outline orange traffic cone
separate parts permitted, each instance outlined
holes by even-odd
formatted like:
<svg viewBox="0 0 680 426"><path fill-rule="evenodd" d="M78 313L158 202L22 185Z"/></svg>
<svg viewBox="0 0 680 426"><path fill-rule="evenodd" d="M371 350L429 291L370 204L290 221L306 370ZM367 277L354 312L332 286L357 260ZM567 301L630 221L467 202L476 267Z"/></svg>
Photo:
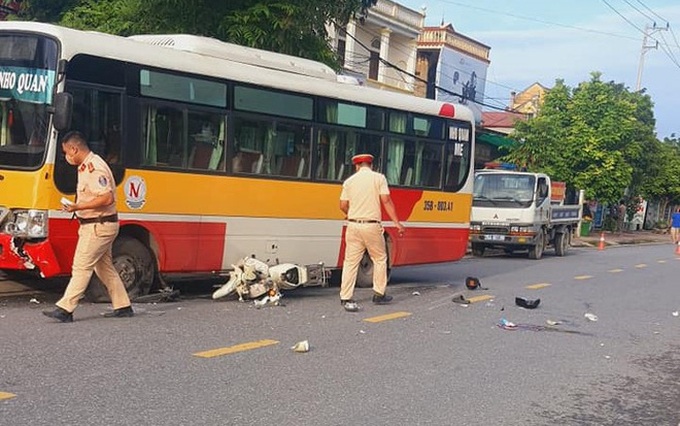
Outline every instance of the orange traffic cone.
<svg viewBox="0 0 680 426"><path fill-rule="evenodd" d="M605 243L604 232L601 232L600 238L599 241L598 250L604 250L605 246Z"/></svg>

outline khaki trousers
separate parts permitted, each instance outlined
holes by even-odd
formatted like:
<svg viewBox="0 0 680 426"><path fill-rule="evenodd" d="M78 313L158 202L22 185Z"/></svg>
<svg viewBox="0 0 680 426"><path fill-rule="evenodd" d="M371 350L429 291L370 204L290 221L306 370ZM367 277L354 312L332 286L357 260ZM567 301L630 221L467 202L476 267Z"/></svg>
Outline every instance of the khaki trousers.
<svg viewBox="0 0 680 426"><path fill-rule="evenodd" d="M78 233L79 237L74 257L71 278L63 296L55 305L69 312L73 312L84 294L90 281L93 272L95 272L105 286L110 296L114 310L132 305L130 301L123 283L113 265L112 260L112 245L119 231L119 224L115 222L84 224L80 226Z"/></svg>
<svg viewBox="0 0 680 426"><path fill-rule="evenodd" d="M382 225L378 223L372 223L362 224L349 222L347 226L345 237L346 246L342 274L340 296L341 300L347 300L352 299L356 281L359 265L366 249L373 263L373 292L384 295L386 290L387 282L387 256Z"/></svg>

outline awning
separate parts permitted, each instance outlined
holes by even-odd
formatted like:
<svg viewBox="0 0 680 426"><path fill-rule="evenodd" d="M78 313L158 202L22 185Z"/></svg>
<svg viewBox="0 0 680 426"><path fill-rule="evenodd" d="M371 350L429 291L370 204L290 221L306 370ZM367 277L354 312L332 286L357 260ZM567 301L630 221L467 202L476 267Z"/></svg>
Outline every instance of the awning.
<svg viewBox="0 0 680 426"><path fill-rule="evenodd" d="M517 143L512 139L500 135L489 133L477 133L477 141L485 143L494 146L498 148L503 147L510 147L515 145Z"/></svg>

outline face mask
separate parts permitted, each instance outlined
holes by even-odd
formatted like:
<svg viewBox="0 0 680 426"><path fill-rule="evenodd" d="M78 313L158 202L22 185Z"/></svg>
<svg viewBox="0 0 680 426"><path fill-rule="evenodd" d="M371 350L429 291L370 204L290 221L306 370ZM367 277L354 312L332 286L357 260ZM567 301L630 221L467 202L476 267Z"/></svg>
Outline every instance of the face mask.
<svg viewBox="0 0 680 426"><path fill-rule="evenodd" d="M73 166L77 166L78 165L75 161L72 155L70 155L67 153L65 153L65 159L67 163Z"/></svg>

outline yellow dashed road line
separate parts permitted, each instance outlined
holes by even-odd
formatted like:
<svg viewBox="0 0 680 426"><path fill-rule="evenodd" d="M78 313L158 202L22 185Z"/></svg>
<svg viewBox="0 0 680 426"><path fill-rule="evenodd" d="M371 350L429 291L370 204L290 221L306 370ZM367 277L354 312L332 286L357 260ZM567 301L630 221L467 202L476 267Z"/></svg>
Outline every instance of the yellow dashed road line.
<svg viewBox="0 0 680 426"><path fill-rule="evenodd" d="M574 279L577 280L585 280L593 278L593 276L591 275L582 275L578 276L575 276Z"/></svg>
<svg viewBox="0 0 680 426"><path fill-rule="evenodd" d="M492 299L495 297L492 295L479 295L481 296L476 296L466 299L470 301L470 303L474 303Z"/></svg>
<svg viewBox="0 0 680 426"><path fill-rule="evenodd" d="M607 272L614 273L618 273L623 272L623 269L617 268L616 269L612 269Z"/></svg>
<svg viewBox="0 0 680 426"><path fill-rule="evenodd" d="M551 286L551 284L549 283L536 283L538 284L529 285L525 287L525 288L533 290L536 290L544 288Z"/></svg>
<svg viewBox="0 0 680 426"><path fill-rule="evenodd" d="M220 348L201 352L194 353L193 356L204 358L209 358L232 354L244 351L256 349L272 345L278 344L278 341L267 339L256 341L236 345L229 347Z"/></svg>
<svg viewBox="0 0 680 426"><path fill-rule="evenodd" d="M635 265L635 268L641 269L642 268L646 268L647 266L647 264L642 263L640 264Z"/></svg>
<svg viewBox="0 0 680 426"><path fill-rule="evenodd" d="M0 392L0 400L4 400L9 399L16 397L16 395L11 393L5 392Z"/></svg>
<svg viewBox="0 0 680 426"><path fill-rule="evenodd" d="M394 312L394 313L382 315L380 316L372 317L364 319L363 321L372 323L376 323L391 320L410 316L412 314L408 312Z"/></svg>

